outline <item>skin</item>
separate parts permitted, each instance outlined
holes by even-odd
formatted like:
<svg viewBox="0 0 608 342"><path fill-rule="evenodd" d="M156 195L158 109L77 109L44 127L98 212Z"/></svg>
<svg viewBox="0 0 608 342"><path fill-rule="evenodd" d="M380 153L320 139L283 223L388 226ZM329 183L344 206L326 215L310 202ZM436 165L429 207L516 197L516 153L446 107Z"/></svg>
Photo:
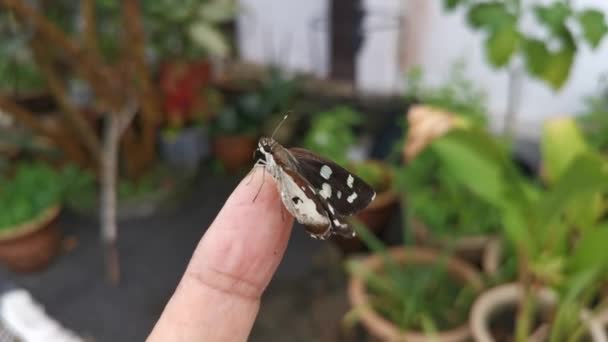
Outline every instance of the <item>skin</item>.
<svg viewBox="0 0 608 342"><path fill-rule="evenodd" d="M282 204L274 182L267 174L262 186L262 173L260 167L252 171L251 178L247 177L235 189L199 243L180 282L147 340L168 342L179 341L246 341L249 335L259 309L261 296L269 283L283 256L290 236L293 219ZM261 192L254 203L251 202L261 185Z"/></svg>

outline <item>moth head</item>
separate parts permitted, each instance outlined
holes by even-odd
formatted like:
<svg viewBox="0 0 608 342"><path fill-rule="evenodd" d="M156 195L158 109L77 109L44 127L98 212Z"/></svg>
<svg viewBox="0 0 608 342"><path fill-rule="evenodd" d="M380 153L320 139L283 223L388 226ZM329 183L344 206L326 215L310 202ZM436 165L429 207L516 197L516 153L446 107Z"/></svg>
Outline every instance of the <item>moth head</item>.
<svg viewBox="0 0 608 342"><path fill-rule="evenodd" d="M258 144L258 149L262 152L267 153L271 153L272 149L276 143L277 142L273 139L269 137L261 137Z"/></svg>

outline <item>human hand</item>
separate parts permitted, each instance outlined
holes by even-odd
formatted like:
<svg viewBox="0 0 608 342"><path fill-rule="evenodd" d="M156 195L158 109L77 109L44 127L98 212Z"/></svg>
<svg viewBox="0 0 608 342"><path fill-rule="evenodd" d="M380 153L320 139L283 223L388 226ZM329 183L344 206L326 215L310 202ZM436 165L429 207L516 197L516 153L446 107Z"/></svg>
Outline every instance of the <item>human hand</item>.
<svg viewBox="0 0 608 342"><path fill-rule="evenodd" d="M233 192L199 243L177 288L148 339L149 342L198 341L212 342L219 341L246 341L249 335L258 312L261 296L270 281L284 254L291 231L293 218L284 208L274 182L266 173L263 185L261 171L258 167L249 175L254 179L245 178ZM261 192L253 204L252 201L261 185Z"/></svg>

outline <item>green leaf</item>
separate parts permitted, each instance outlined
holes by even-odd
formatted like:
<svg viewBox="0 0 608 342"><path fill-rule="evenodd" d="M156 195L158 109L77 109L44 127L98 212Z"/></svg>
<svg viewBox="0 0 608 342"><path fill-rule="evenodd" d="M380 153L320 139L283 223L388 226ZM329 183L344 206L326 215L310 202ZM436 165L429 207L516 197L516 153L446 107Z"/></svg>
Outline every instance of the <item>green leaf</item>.
<svg viewBox="0 0 608 342"><path fill-rule="evenodd" d="M489 137L472 130L464 131L453 131L441 138L434 141L431 146L438 154L442 162L455 178L485 200L499 207L503 206L506 201L505 197L505 187L508 185L504 183L501 152L491 148L494 144Z"/></svg>
<svg viewBox="0 0 608 342"><path fill-rule="evenodd" d="M535 39L525 39L523 44L525 60L527 69L533 75L538 77L543 74L546 67L546 63L550 55L547 47L543 41Z"/></svg>
<svg viewBox="0 0 608 342"><path fill-rule="evenodd" d="M443 3L444 9L448 10L452 10L454 9L465 2L464 0L444 0Z"/></svg>
<svg viewBox="0 0 608 342"><path fill-rule="evenodd" d="M516 17L508 11L504 2L485 2L474 5L470 8L467 19L469 24L473 27L479 29L485 29L489 31L494 31L499 28L506 25L514 25L516 21Z"/></svg>
<svg viewBox="0 0 608 342"><path fill-rule="evenodd" d="M551 55L547 61L543 72L541 78L551 85L556 90L560 89L568 79L575 55L575 48L566 46L559 52Z"/></svg>
<svg viewBox="0 0 608 342"><path fill-rule="evenodd" d="M590 150L575 120L571 118L561 118L551 120L545 123L541 143L543 166L543 171L546 181L550 184L555 183L576 157Z"/></svg>
<svg viewBox="0 0 608 342"><path fill-rule="evenodd" d="M569 261L569 267L573 269L584 269L593 267L594 265L606 267L608 264L608 248L606 248L606 241L608 241L608 225L603 225L590 230L581 238L577 244L572 256Z"/></svg>
<svg viewBox="0 0 608 342"><path fill-rule="evenodd" d="M229 46L223 34L214 26L202 22L198 22L190 26L189 32L193 41L208 52L217 56L222 57L226 56L229 51Z"/></svg>
<svg viewBox="0 0 608 342"><path fill-rule="evenodd" d="M608 190L608 166L604 160L598 154L590 153L584 153L571 162L568 167L540 203L538 221L539 225L547 226L558 219L562 218L564 213L572 202L580 198L579 196L595 192L602 192Z"/></svg>
<svg viewBox="0 0 608 342"><path fill-rule="evenodd" d="M519 46L520 39L520 35L515 25L506 25L492 32L488 37L485 44L487 57L493 66L497 67L501 67L507 64Z"/></svg>
<svg viewBox="0 0 608 342"><path fill-rule="evenodd" d="M587 41L593 48L597 48L604 36L608 31L608 27L605 21L604 15L601 11L588 9L581 12L577 15L577 19L583 30L584 37Z"/></svg>
<svg viewBox="0 0 608 342"><path fill-rule="evenodd" d="M564 3L560 1L556 1L551 4L546 6L540 5L534 6L534 12L538 21L542 23L548 27L550 31L555 33L559 32L563 30L566 24L567 19L571 13L571 9Z"/></svg>

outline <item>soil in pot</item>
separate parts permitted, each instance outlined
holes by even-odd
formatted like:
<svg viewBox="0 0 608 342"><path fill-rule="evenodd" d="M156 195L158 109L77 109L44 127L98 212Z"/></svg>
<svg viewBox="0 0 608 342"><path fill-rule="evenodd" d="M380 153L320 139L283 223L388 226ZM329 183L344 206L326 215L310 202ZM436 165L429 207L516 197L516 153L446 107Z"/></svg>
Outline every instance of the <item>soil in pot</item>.
<svg viewBox="0 0 608 342"><path fill-rule="evenodd" d="M12 271L21 273L41 271L47 267L58 253L60 248L61 235L56 221L59 211L59 207L54 207L46 210L37 218L19 225L19 227L8 228L0 234L0 261L8 267Z"/></svg>
<svg viewBox="0 0 608 342"><path fill-rule="evenodd" d="M222 164L226 171L231 172L235 172L247 166L251 166L253 163L253 154L255 150L257 142L256 137L247 135L224 135L214 137L213 142L213 151L215 156Z"/></svg>

